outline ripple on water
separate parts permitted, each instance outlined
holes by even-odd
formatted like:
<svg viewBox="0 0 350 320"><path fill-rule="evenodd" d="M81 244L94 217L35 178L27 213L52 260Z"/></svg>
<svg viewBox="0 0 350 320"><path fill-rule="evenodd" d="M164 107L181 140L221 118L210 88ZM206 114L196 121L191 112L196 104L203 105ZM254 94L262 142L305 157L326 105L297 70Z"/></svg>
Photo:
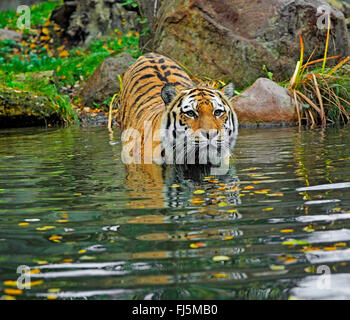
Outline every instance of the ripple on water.
<svg viewBox="0 0 350 320"><path fill-rule="evenodd" d="M221 176L212 176L207 172L169 167L165 170L157 166L132 168L124 166L121 160L120 134L116 133L112 141L104 128L29 129L0 130L0 298L13 296L17 299L295 299L349 299L350 187L350 149L346 147L350 129L329 129L324 132L285 128L258 130L242 128L228 173ZM22 264L31 269L31 290L16 290L17 268Z"/></svg>

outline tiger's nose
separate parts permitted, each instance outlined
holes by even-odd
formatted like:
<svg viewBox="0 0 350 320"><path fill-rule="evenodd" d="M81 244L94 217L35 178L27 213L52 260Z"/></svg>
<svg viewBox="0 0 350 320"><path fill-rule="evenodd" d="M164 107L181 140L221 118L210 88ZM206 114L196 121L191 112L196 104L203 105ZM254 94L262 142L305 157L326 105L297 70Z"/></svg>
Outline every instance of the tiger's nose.
<svg viewBox="0 0 350 320"><path fill-rule="evenodd" d="M208 130L210 131L204 130L200 130L200 135L206 139L208 140L212 140L217 138L219 134L219 131L217 130Z"/></svg>

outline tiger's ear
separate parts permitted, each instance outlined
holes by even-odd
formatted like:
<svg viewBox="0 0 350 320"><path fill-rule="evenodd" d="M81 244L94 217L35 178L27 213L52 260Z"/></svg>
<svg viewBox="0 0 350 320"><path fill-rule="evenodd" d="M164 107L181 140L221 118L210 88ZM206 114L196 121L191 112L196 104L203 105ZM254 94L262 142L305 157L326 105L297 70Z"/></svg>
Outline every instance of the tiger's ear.
<svg viewBox="0 0 350 320"><path fill-rule="evenodd" d="M235 91L235 87L233 83L229 83L229 84L225 86L222 90L225 96L229 99L231 99L234 95Z"/></svg>
<svg viewBox="0 0 350 320"><path fill-rule="evenodd" d="M165 104L166 105L170 104L172 100L176 97L178 93L175 87L171 85L167 84L163 87L163 88L161 92L161 96Z"/></svg>

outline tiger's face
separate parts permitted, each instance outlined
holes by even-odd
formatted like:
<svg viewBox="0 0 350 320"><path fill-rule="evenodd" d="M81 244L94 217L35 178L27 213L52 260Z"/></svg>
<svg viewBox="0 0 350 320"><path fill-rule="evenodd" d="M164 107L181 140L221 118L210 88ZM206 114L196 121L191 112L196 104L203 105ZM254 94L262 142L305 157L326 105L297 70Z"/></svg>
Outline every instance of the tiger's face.
<svg viewBox="0 0 350 320"><path fill-rule="evenodd" d="M174 87L167 85L162 89L162 97L166 107L166 111L163 116L162 123L162 136L163 155L167 161L175 161L176 164L193 164L197 163L204 164L217 164L222 159L229 156L234 147L238 132L238 124L237 117L229 101L234 94L234 84L230 84L222 90L217 90L204 87L189 88L178 93Z"/></svg>

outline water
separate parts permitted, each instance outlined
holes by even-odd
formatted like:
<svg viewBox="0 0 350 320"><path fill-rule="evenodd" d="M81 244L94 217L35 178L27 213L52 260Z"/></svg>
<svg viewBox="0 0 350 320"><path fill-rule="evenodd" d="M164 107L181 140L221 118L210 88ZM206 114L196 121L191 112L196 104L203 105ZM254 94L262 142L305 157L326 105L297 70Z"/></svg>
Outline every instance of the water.
<svg viewBox="0 0 350 320"><path fill-rule="evenodd" d="M176 172L171 167L163 173L160 167L142 168L126 168L122 162L118 131L112 138L104 128L27 129L0 130L0 299L293 299L350 299L350 166L349 129L305 130L299 132L297 128L282 128L258 130L241 128L230 170L226 176L213 177L194 172ZM30 267L31 289L17 289L16 281L20 274L15 272L20 265Z"/></svg>

